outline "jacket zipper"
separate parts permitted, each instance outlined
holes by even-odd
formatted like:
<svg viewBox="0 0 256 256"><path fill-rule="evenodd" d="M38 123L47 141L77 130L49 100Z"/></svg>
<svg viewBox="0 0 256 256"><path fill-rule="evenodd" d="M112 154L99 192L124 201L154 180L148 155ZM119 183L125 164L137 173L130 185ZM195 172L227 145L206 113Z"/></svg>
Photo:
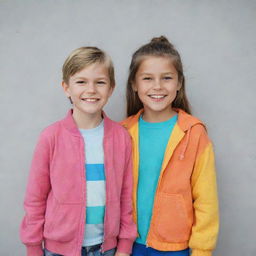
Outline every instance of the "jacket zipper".
<svg viewBox="0 0 256 256"><path fill-rule="evenodd" d="M82 149L83 154L82 159L83 161L82 165L83 173L82 178L83 176L84 189L83 193L84 195L84 199L85 205L84 203L85 209L82 210L85 212L85 213L82 213L82 217L84 214L84 217L82 221L81 229L80 233L81 237L80 238L80 242L79 252L81 252L85 230L86 219L86 206L87 202L86 197L86 174L85 163L86 159L85 154L85 142L83 138L81 137L80 136L80 141L83 140L82 144L83 146L83 151Z"/></svg>
<svg viewBox="0 0 256 256"><path fill-rule="evenodd" d="M108 202L107 193L107 168L106 159L105 155L106 157L106 152L105 147L106 149L105 143L106 145L105 139L106 141L105 135L105 131L104 129L103 140L103 144L104 160L105 177L105 211L104 216L103 235L103 239L102 244L100 250L103 254L104 252L104 243L106 236L105 238L106 230L106 221L107 205L107 200Z"/></svg>

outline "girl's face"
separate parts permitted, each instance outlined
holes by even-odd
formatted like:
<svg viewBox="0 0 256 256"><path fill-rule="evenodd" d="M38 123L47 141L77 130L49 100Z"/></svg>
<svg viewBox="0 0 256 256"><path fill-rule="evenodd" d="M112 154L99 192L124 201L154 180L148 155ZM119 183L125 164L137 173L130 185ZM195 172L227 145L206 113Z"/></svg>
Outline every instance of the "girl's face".
<svg viewBox="0 0 256 256"><path fill-rule="evenodd" d="M139 97L142 102L144 106L144 114L143 118L147 121L152 121L156 120L163 121L171 117L174 113L171 107L171 105L174 100L176 96L177 92L181 87L178 81L178 74L174 66L169 58L165 57L159 57L149 56L141 63L135 77L135 80L133 84L133 90L137 92Z"/></svg>

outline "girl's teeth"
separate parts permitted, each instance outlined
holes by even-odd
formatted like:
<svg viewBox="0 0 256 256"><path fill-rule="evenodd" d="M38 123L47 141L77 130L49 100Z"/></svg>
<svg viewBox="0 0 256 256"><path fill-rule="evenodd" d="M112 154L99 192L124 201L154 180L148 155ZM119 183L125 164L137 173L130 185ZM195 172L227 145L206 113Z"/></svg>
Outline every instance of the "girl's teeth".
<svg viewBox="0 0 256 256"><path fill-rule="evenodd" d="M151 95L150 97L157 99L164 98L164 96L162 95Z"/></svg>

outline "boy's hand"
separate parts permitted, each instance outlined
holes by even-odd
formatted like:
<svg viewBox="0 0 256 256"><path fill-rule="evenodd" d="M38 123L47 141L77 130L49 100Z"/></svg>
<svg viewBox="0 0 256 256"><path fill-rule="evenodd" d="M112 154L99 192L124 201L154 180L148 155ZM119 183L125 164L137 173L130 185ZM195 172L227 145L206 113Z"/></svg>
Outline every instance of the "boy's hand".
<svg viewBox="0 0 256 256"><path fill-rule="evenodd" d="M129 256L130 254L118 252L117 253L116 251L115 256Z"/></svg>

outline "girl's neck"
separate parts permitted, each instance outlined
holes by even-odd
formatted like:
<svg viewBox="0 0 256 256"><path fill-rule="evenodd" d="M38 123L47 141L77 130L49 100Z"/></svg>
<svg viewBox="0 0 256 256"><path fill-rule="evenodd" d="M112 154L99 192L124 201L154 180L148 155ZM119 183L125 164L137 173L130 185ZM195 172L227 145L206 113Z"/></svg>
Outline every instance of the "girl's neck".
<svg viewBox="0 0 256 256"><path fill-rule="evenodd" d="M166 121L171 118L178 113L171 108L165 111L155 112L157 111L149 111L146 109L144 109L143 116L143 120L147 122L162 122Z"/></svg>
<svg viewBox="0 0 256 256"><path fill-rule="evenodd" d="M79 129L91 129L96 127L99 125L103 118L101 113L90 114L84 113L75 108L73 110L73 118L76 124Z"/></svg>

